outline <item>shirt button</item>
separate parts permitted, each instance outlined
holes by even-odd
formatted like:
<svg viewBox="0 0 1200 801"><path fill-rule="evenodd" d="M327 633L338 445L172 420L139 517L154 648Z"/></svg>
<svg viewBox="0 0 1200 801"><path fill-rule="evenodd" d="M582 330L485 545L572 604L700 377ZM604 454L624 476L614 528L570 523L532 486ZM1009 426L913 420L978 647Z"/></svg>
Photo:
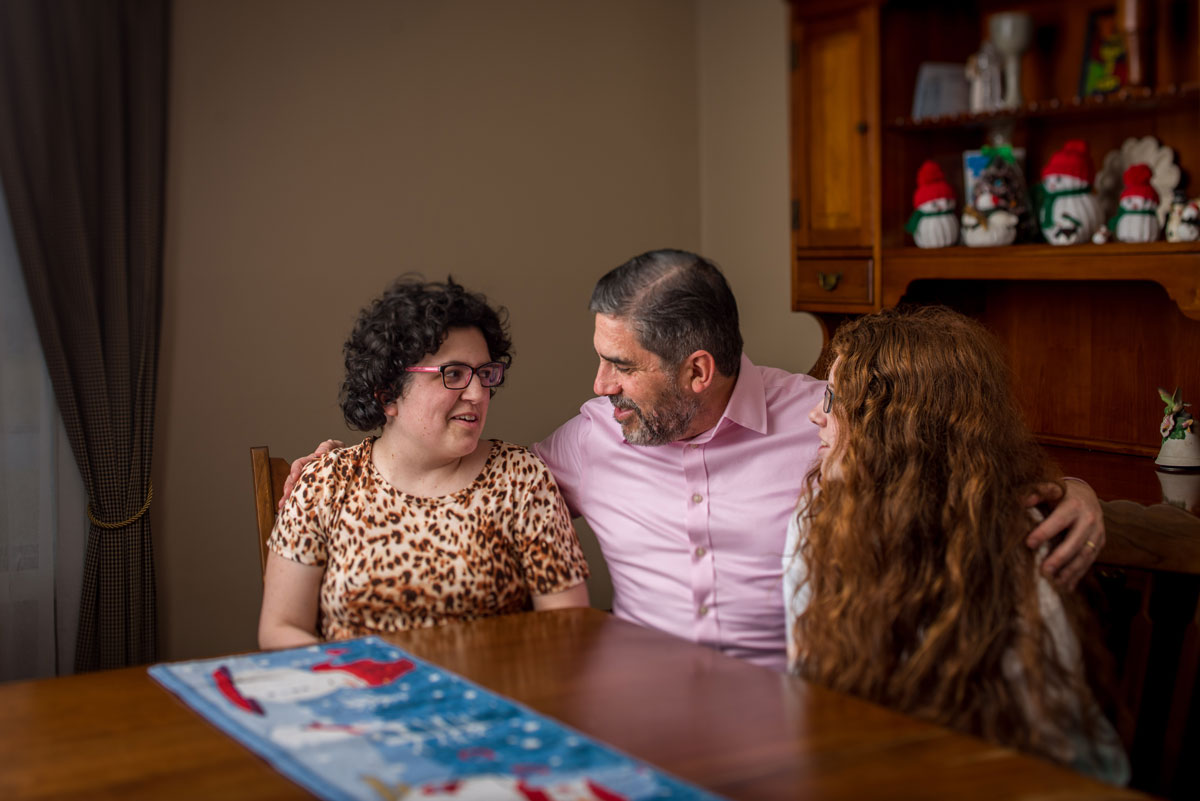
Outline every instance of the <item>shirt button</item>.
<svg viewBox="0 0 1200 801"><path fill-rule="evenodd" d="M695 444L691 444L690 446L689 444L690 449L694 450L699 448L699 445Z"/></svg>
<svg viewBox="0 0 1200 801"><path fill-rule="evenodd" d="M701 616L705 616L708 612L710 608L706 605L699 606L698 613Z"/></svg>
<svg viewBox="0 0 1200 801"><path fill-rule="evenodd" d="M706 549L702 546L695 549L695 554L698 558L702 558L706 553Z"/></svg>
<svg viewBox="0 0 1200 801"><path fill-rule="evenodd" d="M701 494L697 493L692 496L693 503L698 504L702 502L703 498Z"/></svg>

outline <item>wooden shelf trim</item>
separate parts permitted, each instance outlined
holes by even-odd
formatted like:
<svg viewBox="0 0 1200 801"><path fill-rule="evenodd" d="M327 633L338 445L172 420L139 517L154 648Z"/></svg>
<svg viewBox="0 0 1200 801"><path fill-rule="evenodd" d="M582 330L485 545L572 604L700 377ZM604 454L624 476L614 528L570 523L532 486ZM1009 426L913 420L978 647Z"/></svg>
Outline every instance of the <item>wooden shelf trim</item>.
<svg viewBox="0 0 1200 801"><path fill-rule="evenodd" d="M884 308L896 305L914 280L1088 281L1148 281L1160 284L1186 317L1200 321L1200 243L1176 243L1156 242L1141 244L1082 245L1058 247L1047 245L1021 245L998 248L969 248L961 246L937 249L922 249L914 247L884 248L882 256L883 263L881 301Z"/></svg>
<svg viewBox="0 0 1200 801"><path fill-rule="evenodd" d="M1143 111L1160 111L1191 106L1200 109L1200 84L1189 84L1183 86L1171 85L1157 90L1141 87L1124 89L1110 95L1031 101L1015 109L1001 109L988 112L946 115L917 119L906 117L895 118L886 125L888 130L901 131L920 131L945 128L974 128L1027 119L1078 116L1103 116L1119 113Z"/></svg>

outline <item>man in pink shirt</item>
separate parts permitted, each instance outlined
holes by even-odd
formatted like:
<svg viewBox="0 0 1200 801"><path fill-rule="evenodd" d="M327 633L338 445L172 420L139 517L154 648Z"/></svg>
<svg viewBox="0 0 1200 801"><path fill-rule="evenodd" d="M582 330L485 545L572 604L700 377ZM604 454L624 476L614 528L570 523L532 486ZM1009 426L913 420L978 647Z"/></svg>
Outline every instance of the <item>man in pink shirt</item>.
<svg viewBox="0 0 1200 801"><path fill-rule="evenodd" d="M533 448L554 474L573 514L585 518L597 536L612 578L616 616L718 648L727 653L782 670L786 660L781 568L786 531L804 477L821 445L807 414L823 398L825 382L752 363L743 353L736 302L722 274L710 261L684 251L660 250L638 256L599 279L589 307L595 315L594 346L600 360L594 390L598 397L582 405L580 413ZM1029 538L1034 548L1066 527L1069 535L1044 564L1062 583L1073 584L1089 567L1104 538L1098 502L1088 486L1071 482L1066 499Z"/></svg>
<svg viewBox="0 0 1200 801"><path fill-rule="evenodd" d="M589 305L595 316L594 346L600 360L594 388L598 397L585 403L578 414L532 448L550 468L574 515L585 518L597 537L612 578L615 615L781 671L786 666L782 563L787 528L805 475L821 443L807 413L824 397L824 381L753 364L743 353L735 298L718 267L694 253L661 249L638 256L600 278ZM1083 482L1070 482L1064 498L1056 484L1043 487L1043 498L1059 503L1027 541L1033 549L1065 530L1067 535L1043 563L1043 572L1070 587L1087 571L1104 542L1102 517L1095 494ZM283 496L310 457L295 461Z"/></svg>

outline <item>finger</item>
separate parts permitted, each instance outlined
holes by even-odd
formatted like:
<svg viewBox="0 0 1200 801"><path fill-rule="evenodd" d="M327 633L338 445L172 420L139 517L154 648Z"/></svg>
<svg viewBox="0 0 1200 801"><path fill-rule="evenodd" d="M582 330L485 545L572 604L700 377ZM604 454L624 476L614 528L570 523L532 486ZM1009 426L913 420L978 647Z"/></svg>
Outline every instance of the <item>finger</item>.
<svg viewBox="0 0 1200 801"><path fill-rule="evenodd" d="M1036 485L1033 492L1025 498L1025 504L1027 507L1036 505L1045 502L1057 502L1064 496L1064 489L1059 484L1052 482L1043 482Z"/></svg>
<svg viewBox="0 0 1200 801"><path fill-rule="evenodd" d="M317 453L312 455L301 457L292 462L288 478L288 484L291 485L299 478L304 468L308 463L317 458Z"/></svg>
<svg viewBox="0 0 1200 801"><path fill-rule="evenodd" d="M281 509L293 490L304 468L313 460L337 448L344 448L345 444L341 440L329 439L319 444L314 453L297 459L291 463L289 474L283 486L280 500L277 505L277 509Z"/></svg>
<svg viewBox="0 0 1200 801"><path fill-rule="evenodd" d="M1086 573L1102 548L1104 536L1102 527L1091 525L1076 525L1064 541L1043 561L1043 574L1054 579L1060 586L1073 587Z"/></svg>
<svg viewBox="0 0 1200 801"><path fill-rule="evenodd" d="M1065 590L1074 590L1078 583L1087 572L1093 561L1086 553L1082 553L1073 559L1061 570L1057 574L1047 577L1052 579L1056 585Z"/></svg>
<svg viewBox="0 0 1200 801"><path fill-rule="evenodd" d="M1031 530L1027 538L1027 545L1031 548L1037 548L1068 528L1074 518L1060 504L1044 520ZM1082 547L1083 540L1079 539L1078 546ZM1061 544L1055 553L1061 552ZM1055 562L1061 563L1063 559L1059 559Z"/></svg>
<svg viewBox="0 0 1200 801"><path fill-rule="evenodd" d="M290 495L296 483L296 479L294 474L289 474L283 486L280 499L277 504L277 511L282 510L285 502Z"/></svg>
<svg viewBox="0 0 1200 801"><path fill-rule="evenodd" d="M289 473L282 488L281 495L277 508L281 509L293 490L305 466L316 458L318 454L314 454L297 459L292 462Z"/></svg>

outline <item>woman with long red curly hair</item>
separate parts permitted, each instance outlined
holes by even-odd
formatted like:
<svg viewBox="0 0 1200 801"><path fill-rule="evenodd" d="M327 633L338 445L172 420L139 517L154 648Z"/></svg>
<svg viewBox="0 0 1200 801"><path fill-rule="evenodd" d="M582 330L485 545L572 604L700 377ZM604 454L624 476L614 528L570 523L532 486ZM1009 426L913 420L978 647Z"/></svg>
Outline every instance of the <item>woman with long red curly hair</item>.
<svg viewBox="0 0 1200 801"><path fill-rule="evenodd" d="M810 472L790 531L785 578L789 613L789 657L793 670L810 680L940 724L1064 763L1109 781L1126 781L1129 767L1114 730L1100 714L1089 685L1079 638L1080 609L1075 597L1064 597L1036 570L1045 551L1034 553L1024 543L1036 521L1024 501L1038 484L1054 478L1022 420L999 347L981 325L946 308L867 315L842 326L831 343L833 359L825 398L809 415L822 434L818 462Z"/></svg>

